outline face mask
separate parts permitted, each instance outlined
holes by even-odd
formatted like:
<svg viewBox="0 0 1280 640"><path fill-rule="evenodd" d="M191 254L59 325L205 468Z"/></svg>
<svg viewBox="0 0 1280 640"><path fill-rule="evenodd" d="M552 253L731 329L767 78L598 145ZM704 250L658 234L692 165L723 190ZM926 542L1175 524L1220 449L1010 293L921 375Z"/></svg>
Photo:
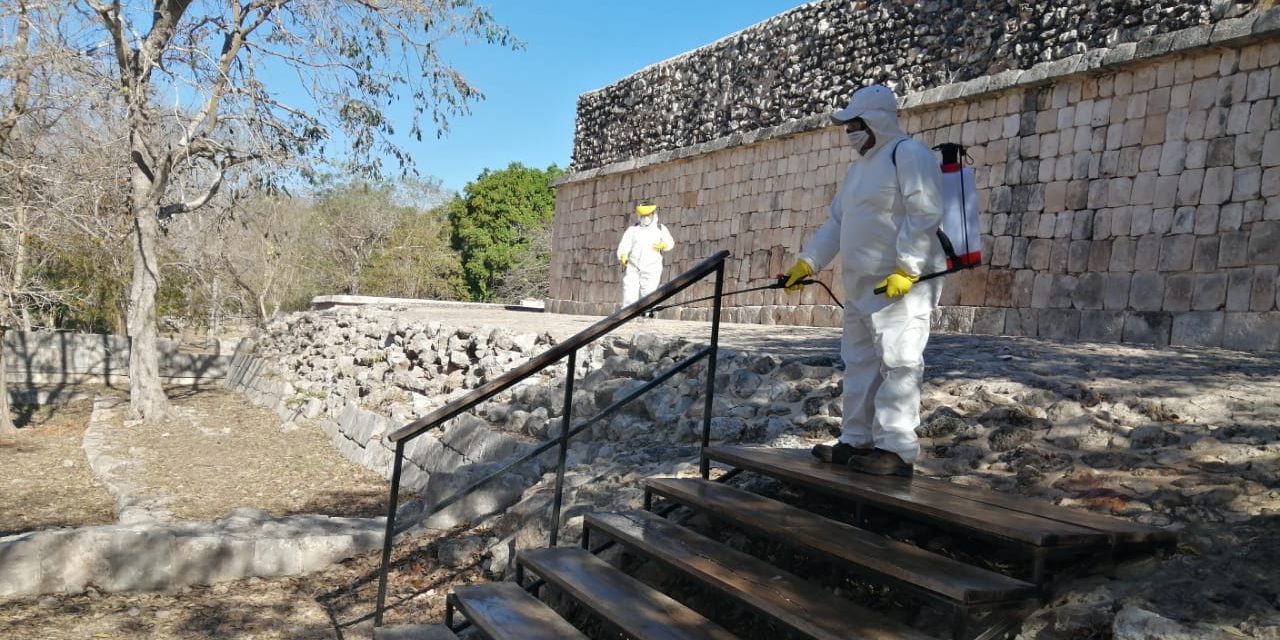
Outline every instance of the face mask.
<svg viewBox="0 0 1280 640"><path fill-rule="evenodd" d="M645 227L649 226L653 223L654 217L651 215L647 216L640 217L639 221L641 226L645 226Z"/></svg>
<svg viewBox="0 0 1280 640"><path fill-rule="evenodd" d="M859 131L847 132L847 138L849 143L857 152L861 153L863 146L867 143L870 138L870 134L864 130L857 130Z"/></svg>

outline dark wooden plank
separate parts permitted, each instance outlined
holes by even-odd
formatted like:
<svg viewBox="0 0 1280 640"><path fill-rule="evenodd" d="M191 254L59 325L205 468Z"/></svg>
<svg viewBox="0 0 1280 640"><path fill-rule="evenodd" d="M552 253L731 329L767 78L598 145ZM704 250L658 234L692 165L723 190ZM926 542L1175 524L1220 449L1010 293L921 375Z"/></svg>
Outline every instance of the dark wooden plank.
<svg viewBox="0 0 1280 640"><path fill-rule="evenodd" d="M1121 518L1049 504L1043 501L960 485L940 479L916 476L912 479L912 483L936 491L1061 522L1085 527L1112 535L1119 543L1164 543L1178 540L1177 532L1141 524Z"/></svg>
<svg viewBox="0 0 1280 640"><path fill-rule="evenodd" d="M651 478L645 482L654 492L776 540L781 540L864 568L869 571L960 603L996 602L1029 598L1034 595L1035 587L1029 583L938 555L912 545L900 542L743 490L699 479L667 479Z"/></svg>
<svg viewBox="0 0 1280 640"><path fill-rule="evenodd" d="M379 627L374 629L374 640L458 640L457 636L446 627L442 625L425 625L416 624L412 625L400 625Z"/></svg>
<svg viewBox="0 0 1280 640"><path fill-rule="evenodd" d="M976 535L998 538L1031 546L1046 547L1110 543L1110 535L1095 530L990 505L930 489L923 483L917 485L912 478L876 476L858 472L843 466L817 462L807 450L757 447L719 446L705 449L709 458L762 473L818 491L863 502L926 519L937 524L962 529Z"/></svg>
<svg viewBox="0 0 1280 640"><path fill-rule="evenodd" d="M561 588L584 607L615 625L627 636L635 640L736 640L735 636L682 604L623 573L581 548L550 548L521 551L518 560L549 583Z"/></svg>
<svg viewBox="0 0 1280 640"><path fill-rule="evenodd" d="M657 559L731 598L738 600L808 638L816 640L928 640L928 636L828 592L754 557L730 548L645 511L627 511L618 513L594 513L586 515L586 526L605 534L626 546Z"/></svg>
<svg viewBox="0 0 1280 640"><path fill-rule="evenodd" d="M504 582L461 586L454 589L453 593L457 607L473 625L493 640L555 640L559 639L588 640L586 636L580 632L543 603L512 582Z"/></svg>

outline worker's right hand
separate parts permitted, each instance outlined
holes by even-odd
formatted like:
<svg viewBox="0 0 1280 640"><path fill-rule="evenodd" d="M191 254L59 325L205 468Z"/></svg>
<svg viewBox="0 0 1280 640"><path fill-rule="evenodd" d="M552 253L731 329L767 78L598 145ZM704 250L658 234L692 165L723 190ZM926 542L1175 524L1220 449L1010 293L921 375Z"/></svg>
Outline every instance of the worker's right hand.
<svg viewBox="0 0 1280 640"><path fill-rule="evenodd" d="M620 265L624 267L627 265L628 259L628 254L623 253L619 253L618 258Z"/></svg>
<svg viewBox="0 0 1280 640"><path fill-rule="evenodd" d="M802 290L804 286L801 281L813 275L813 270L807 261L800 259L789 269L785 272L786 280L784 284L784 288L787 293L794 293Z"/></svg>

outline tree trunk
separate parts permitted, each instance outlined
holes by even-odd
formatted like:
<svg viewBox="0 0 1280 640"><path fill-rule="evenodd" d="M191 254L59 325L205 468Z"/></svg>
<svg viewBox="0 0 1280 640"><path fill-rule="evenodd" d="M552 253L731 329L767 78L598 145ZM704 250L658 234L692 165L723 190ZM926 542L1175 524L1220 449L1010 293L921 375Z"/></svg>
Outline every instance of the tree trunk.
<svg viewBox="0 0 1280 640"><path fill-rule="evenodd" d="M213 289L213 294L210 306L210 321L209 325L211 337L216 338L220 332L220 303L221 297L220 284L220 280L215 272L212 289Z"/></svg>
<svg viewBox="0 0 1280 640"><path fill-rule="evenodd" d="M135 167L133 179L133 199L132 206L134 221L132 240L133 271L127 319L127 327L130 340L129 374L130 378L130 418L152 421L162 419L170 414L171 406L164 392L159 373L158 330L156 316L156 296L160 281L159 266L155 248L159 230L157 206L146 202L145 195L149 186L149 179Z"/></svg>
<svg viewBox="0 0 1280 640"><path fill-rule="evenodd" d="M15 304L15 294L24 290L26 260L28 236L27 228L28 222L28 212L26 204L28 197L22 172L18 172L16 180L17 190L22 199L15 207L15 228L11 277L6 313L0 313L0 323L7 323L8 312L12 312L16 306L19 310L18 316L20 323L20 329L27 332L31 331L30 317L27 304Z"/></svg>
<svg viewBox="0 0 1280 640"><path fill-rule="evenodd" d="M3 345L5 334L4 320L0 316L0 435L9 435L17 432L17 428L12 420L10 405Z"/></svg>

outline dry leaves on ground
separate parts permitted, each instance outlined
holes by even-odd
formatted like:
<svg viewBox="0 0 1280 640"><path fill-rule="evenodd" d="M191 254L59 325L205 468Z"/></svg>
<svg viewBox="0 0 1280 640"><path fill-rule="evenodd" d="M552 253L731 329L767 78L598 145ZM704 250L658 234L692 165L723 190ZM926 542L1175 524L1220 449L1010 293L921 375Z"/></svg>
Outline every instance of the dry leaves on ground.
<svg viewBox="0 0 1280 640"><path fill-rule="evenodd" d="M91 472L82 448L82 439L92 411L92 399L82 399L63 404L40 407L21 405L13 406L13 414L20 429L15 436L0 437L0 536L56 527L108 524L116 520L114 499Z"/></svg>
<svg viewBox="0 0 1280 640"><path fill-rule="evenodd" d="M140 463L136 478L146 493L174 498L168 507L176 518L208 522L241 507L261 508L274 516L304 513L368 517L383 515L390 484L379 475L345 459L330 442L327 435L315 427L285 424L269 409L253 406L244 396L219 388L173 390L169 392L179 417L152 424L130 422L120 426L117 451Z"/></svg>

